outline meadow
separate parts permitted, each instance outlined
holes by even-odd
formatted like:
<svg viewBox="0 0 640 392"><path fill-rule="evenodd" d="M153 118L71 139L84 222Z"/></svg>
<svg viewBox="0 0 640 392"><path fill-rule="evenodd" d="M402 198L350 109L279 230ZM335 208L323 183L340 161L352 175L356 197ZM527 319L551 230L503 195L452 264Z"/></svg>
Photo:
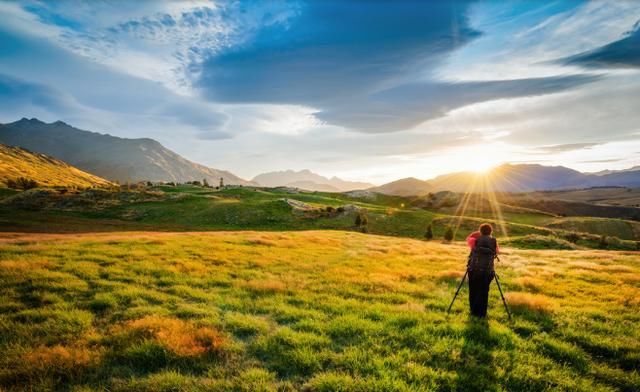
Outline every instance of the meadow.
<svg viewBox="0 0 640 392"><path fill-rule="evenodd" d="M234 188L215 189L189 185L175 186L155 186L138 190L111 190L61 191L53 189L34 189L23 193L0 188L0 231L28 232L164 231L252 230L269 231L312 230L364 230L353 223L358 215L367 216L366 232L374 234L420 239L424 238L427 227L431 223L434 238L442 239L448 228L452 228L454 240L462 240L481 223L487 221L493 224L499 237L509 240L513 247L571 249L604 248L618 250L640 250L640 222L620 218L615 207L598 206L611 217L563 216L551 212L515 206L500 202L488 203L486 195L474 194L465 204L465 197L447 192L433 196L442 198L443 205L425 204L424 198L401 197L370 193L333 193L296 191L280 188Z"/></svg>
<svg viewBox="0 0 640 392"><path fill-rule="evenodd" d="M0 390L138 391L516 391L640 391L640 263L637 252L593 250L525 250L506 247L497 269L514 315L509 321L492 283L488 321L484 322L468 317L467 289L463 290L450 315L445 312L465 268L467 249L462 244L326 230L318 231L261 232L255 231L158 233L141 231L81 234L0 233Z"/></svg>

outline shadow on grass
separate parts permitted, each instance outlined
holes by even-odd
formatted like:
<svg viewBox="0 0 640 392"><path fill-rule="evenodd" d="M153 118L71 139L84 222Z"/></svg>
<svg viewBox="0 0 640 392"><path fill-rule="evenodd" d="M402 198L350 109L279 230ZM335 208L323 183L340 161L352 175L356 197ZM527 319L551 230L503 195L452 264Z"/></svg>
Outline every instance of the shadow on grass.
<svg viewBox="0 0 640 392"><path fill-rule="evenodd" d="M499 389L496 367L493 360L492 352L497 344L496 339L492 338L487 320L479 318L473 316L469 316L464 333L464 341L460 356L460 362L457 369L458 381L456 388L457 391L494 391Z"/></svg>

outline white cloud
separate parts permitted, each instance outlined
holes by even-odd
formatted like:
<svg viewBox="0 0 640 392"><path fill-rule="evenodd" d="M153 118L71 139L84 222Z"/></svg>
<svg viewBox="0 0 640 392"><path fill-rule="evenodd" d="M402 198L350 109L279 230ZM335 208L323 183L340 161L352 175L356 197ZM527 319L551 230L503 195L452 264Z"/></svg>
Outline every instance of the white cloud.
<svg viewBox="0 0 640 392"><path fill-rule="evenodd" d="M12 23L13 28L44 37L67 50L125 73L141 78L159 82L176 92L192 95L191 83L199 77L198 66L204 59L234 45L240 44L251 38L259 26L284 23L296 13L296 8L284 2L273 2L247 7L234 3L205 1L139 2L59 2L47 3L32 1L18 6L14 4L1 4L2 10L6 11L19 19L20 23ZM56 15L71 23L51 22L47 15Z"/></svg>
<svg viewBox="0 0 640 392"><path fill-rule="evenodd" d="M323 124L315 118L314 114L317 110L306 106L292 105L252 104L243 104L241 105L227 105L224 111L231 116L232 120L227 124L226 129L233 133L245 131L249 130L257 132L292 136L301 135L308 132L317 127Z"/></svg>
<svg viewBox="0 0 640 392"><path fill-rule="evenodd" d="M551 63L555 60L596 48L621 38L640 18L640 8L637 1L594 0L573 10L551 15L532 25L530 21L519 18L508 20L513 25L496 24L491 20L494 16L482 10L483 4L479 4L471 18L473 26L477 25L485 34L454 53L443 67L438 70L438 75L444 80L502 80L537 77L544 77L583 73L598 73L573 66L565 66Z"/></svg>

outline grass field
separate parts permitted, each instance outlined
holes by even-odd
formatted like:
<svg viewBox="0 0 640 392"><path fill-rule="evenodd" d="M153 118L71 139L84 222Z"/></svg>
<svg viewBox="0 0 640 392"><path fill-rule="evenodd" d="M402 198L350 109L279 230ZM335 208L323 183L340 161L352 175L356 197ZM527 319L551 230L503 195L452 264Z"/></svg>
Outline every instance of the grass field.
<svg viewBox="0 0 640 392"><path fill-rule="evenodd" d="M512 240L514 246L526 248L536 247L538 242L528 243L530 234L564 239L573 232L581 235L576 248L601 248L600 236L618 237L608 241L607 248L621 250L639 250L640 226L637 222L612 218L569 217L563 218L547 212L504 205L500 220L487 204L483 209L451 207L439 209L418 208L414 199L374 194L363 197L352 197L347 194L315 192L292 192L286 189L268 188L230 188L218 190L187 185L177 186L156 186L143 191L128 191L114 192L91 190L86 192L59 194L55 191L34 190L24 193L0 192L0 231L41 232L150 231L189 231L244 230L279 231L324 229L337 230L361 230L353 225L357 214L366 215L368 219L367 229L368 233L422 239L428 225L432 224L435 238L442 238L448 226L453 228L455 239L460 240L484 221L493 222L498 238ZM302 208L291 206L292 202L298 203ZM335 212L340 207L347 209L342 212ZM548 244L553 244L555 240L551 238Z"/></svg>
<svg viewBox="0 0 640 392"><path fill-rule="evenodd" d="M492 284L488 323L468 318L465 288L450 317L444 313L464 269L467 250L462 245L334 231L263 232L241 231L208 233L172 233L118 232L99 234L0 234L0 390L218 391L337 391L466 391L470 390L589 391L640 391L640 262L636 253L611 251L546 251L505 249L498 271L515 317L509 321Z"/></svg>

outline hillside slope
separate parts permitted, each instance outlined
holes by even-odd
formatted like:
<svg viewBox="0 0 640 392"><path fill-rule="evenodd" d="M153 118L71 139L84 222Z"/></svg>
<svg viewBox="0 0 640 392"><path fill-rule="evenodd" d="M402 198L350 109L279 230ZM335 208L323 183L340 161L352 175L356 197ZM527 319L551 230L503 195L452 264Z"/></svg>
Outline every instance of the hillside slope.
<svg viewBox="0 0 640 392"><path fill-rule="evenodd" d="M36 119L24 119L13 123L0 125L0 142L6 144L25 148L52 156L65 161L81 169L113 181L128 182L145 181L175 181L180 182L207 179L209 183L216 184L222 176L226 184L248 184L248 182L228 172L214 169L191 162L152 139L129 139L77 129L61 121L48 124Z"/></svg>
<svg viewBox="0 0 640 392"><path fill-rule="evenodd" d="M429 182L410 177L398 180L379 186L368 189L370 191L388 195L401 196L418 196L426 194L434 190L434 187Z"/></svg>
<svg viewBox="0 0 640 392"><path fill-rule="evenodd" d="M50 186L76 186L80 187L105 186L112 184L109 181L78 169L62 161L43 154L33 153L22 148L7 146L0 143L0 184L4 185L9 180L14 180L19 177L25 177L36 181L39 185Z"/></svg>

